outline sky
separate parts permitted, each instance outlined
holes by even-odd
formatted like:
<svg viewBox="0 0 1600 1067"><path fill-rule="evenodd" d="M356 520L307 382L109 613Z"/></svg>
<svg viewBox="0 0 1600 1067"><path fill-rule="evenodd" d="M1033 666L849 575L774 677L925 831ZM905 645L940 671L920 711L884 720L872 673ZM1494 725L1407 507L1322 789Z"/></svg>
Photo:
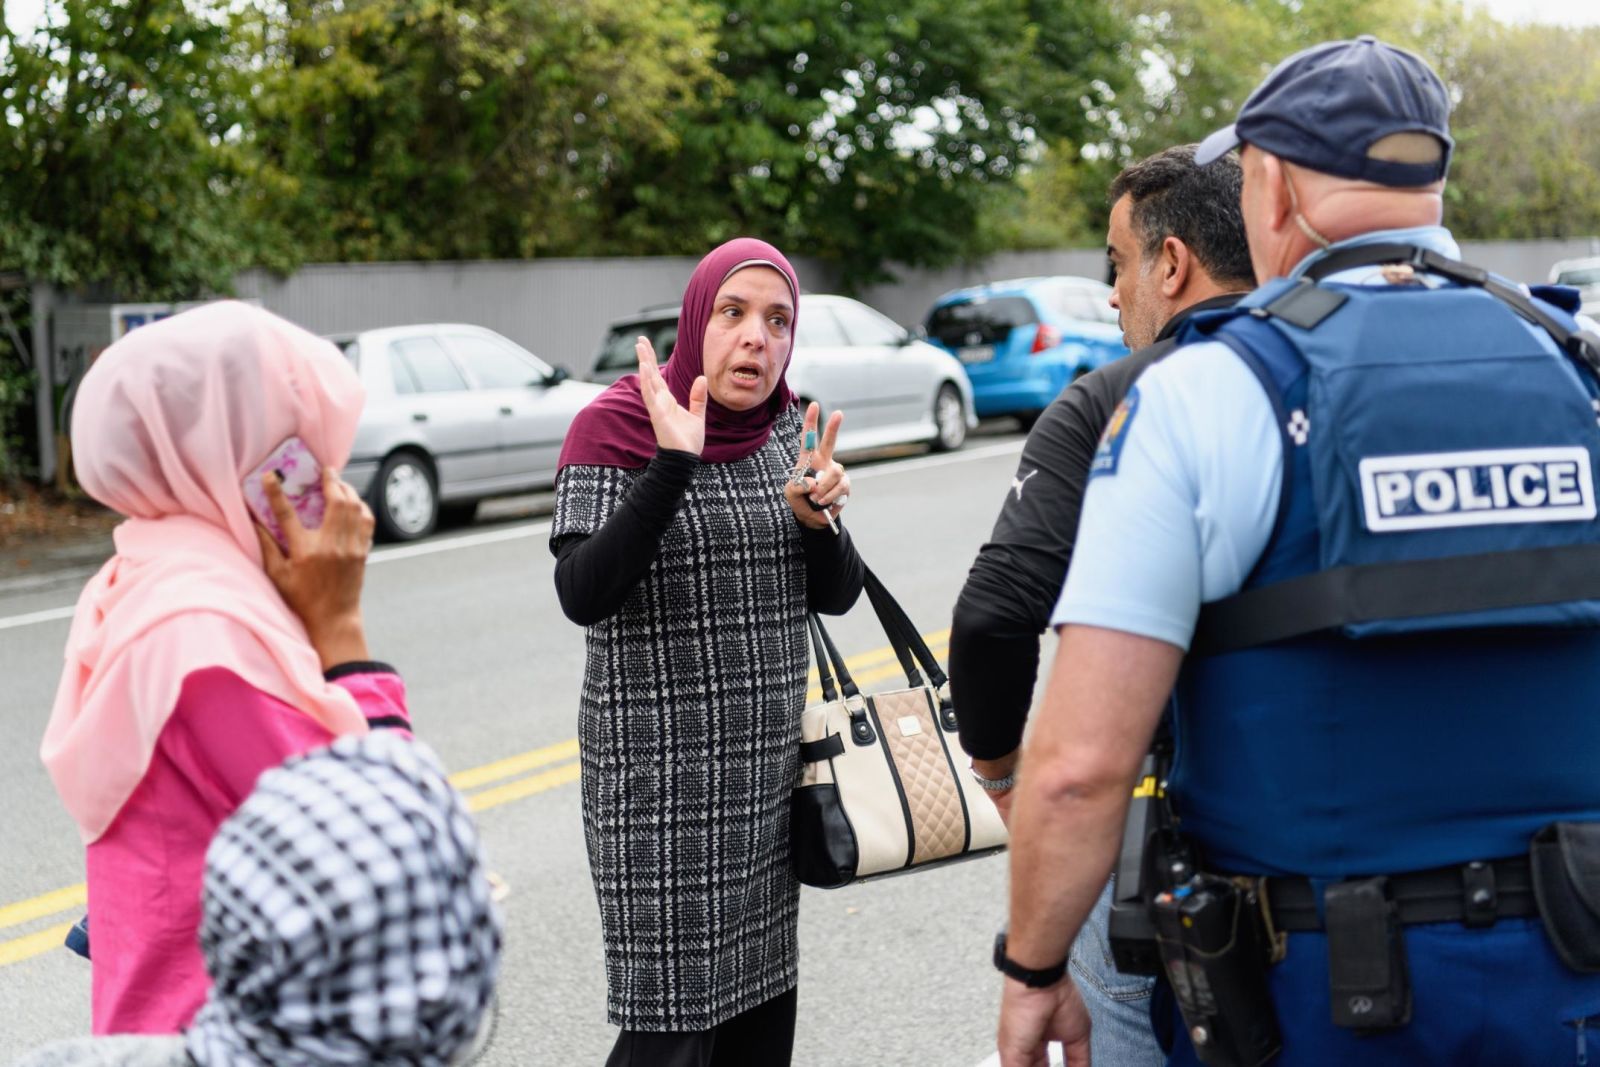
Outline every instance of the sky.
<svg viewBox="0 0 1600 1067"><path fill-rule="evenodd" d="M1539 21L1571 25L1600 25L1600 3L1595 0L1470 0L1504 21L1511 22ZM12 30L19 35L27 35L40 23L45 0L4 0L5 20Z"/></svg>
<svg viewBox="0 0 1600 1067"><path fill-rule="evenodd" d="M1576 26L1600 24L1600 4L1592 0L1478 0L1478 4L1503 21L1510 22L1545 22Z"/></svg>

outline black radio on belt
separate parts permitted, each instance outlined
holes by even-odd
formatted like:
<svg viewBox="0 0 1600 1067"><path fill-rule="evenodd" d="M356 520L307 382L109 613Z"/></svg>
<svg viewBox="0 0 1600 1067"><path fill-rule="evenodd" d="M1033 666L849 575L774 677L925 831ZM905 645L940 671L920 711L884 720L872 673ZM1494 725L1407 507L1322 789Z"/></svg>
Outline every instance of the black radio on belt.
<svg viewBox="0 0 1600 1067"><path fill-rule="evenodd" d="M1256 891L1220 877L1199 873L1174 890L1157 894L1150 906L1163 966L1198 1058L1209 1067L1260 1067L1280 1051L1281 1038L1267 981L1270 953Z"/></svg>
<svg viewBox="0 0 1600 1067"><path fill-rule="evenodd" d="M1170 769L1172 744L1164 726L1143 763L1125 821L1121 846L1116 865L1109 921L1109 945L1115 967L1121 973L1153 976L1162 973L1162 962L1149 909L1153 897L1188 880L1197 870L1192 848L1175 832L1166 793L1166 779Z"/></svg>

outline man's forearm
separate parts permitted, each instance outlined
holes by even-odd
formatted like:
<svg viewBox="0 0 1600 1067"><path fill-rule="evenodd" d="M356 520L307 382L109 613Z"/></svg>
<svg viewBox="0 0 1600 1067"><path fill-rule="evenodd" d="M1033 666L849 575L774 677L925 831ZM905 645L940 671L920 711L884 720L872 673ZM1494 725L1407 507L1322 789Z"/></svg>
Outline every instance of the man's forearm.
<svg viewBox="0 0 1600 1067"><path fill-rule="evenodd" d="M1102 891L1114 864L1133 782L1131 775L1125 786L1083 792L1059 788L1047 771L1020 776L1012 817L1010 913L1006 954L1028 968L1041 969L1056 964L1067 956L1072 942Z"/></svg>
<svg viewBox="0 0 1600 1067"><path fill-rule="evenodd" d="M1103 888L1114 864L1132 788L1180 665L1183 650L1164 642L1106 629L1068 625L1064 630L1046 694L1025 752L1011 822L1011 905L1007 952L1018 964L1041 969L1060 962Z"/></svg>

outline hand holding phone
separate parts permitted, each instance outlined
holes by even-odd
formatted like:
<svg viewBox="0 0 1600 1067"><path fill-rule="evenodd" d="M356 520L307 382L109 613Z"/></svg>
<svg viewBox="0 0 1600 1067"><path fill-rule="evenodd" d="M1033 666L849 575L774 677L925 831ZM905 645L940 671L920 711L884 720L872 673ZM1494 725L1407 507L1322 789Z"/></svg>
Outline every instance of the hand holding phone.
<svg viewBox="0 0 1600 1067"><path fill-rule="evenodd" d="M287 536L269 504L262 482L262 476L269 471L276 475L284 496L290 503L303 526L308 529L316 529L322 525L326 509L321 466L304 442L295 435L280 444L265 460L245 477L242 485L247 506L254 517L271 535L281 551L288 552Z"/></svg>
<svg viewBox="0 0 1600 1067"><path fill-rule="evenodd" d="M265 573L292 612L300 619L326 670L337 664L368 660L360 603L364 572L375 526L371 511L355 492L332 468L325 468L320 471L320 494L325 510L324 521L312 529L301 524L274 471L263 471L260 480L268 511L287 532L287 549L280 548L263 524L256 531Z"/></svg>

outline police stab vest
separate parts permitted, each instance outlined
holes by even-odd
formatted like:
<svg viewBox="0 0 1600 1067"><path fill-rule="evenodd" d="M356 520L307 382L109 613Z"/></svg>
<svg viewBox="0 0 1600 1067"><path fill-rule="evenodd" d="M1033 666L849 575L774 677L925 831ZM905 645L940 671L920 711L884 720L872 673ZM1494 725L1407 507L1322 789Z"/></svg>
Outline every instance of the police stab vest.
<svg viewBox="0 0 1600 1067"><path fill-rule="evenodd" d="M1174 699L1177 758L1171 779L1182 826L1214 870L1333 878L1397 872L1522 853L1531 834L1551 821L1600 819L1600 712L1600 520L1596 510L1600 449L1600 338L1580 333L1565 310L1438 256L1409 248L1366 246L1335 253L1314 264L1321 276L1365 262L1407 261L1451 284L1355 286L1305 279L1271 282L1232 310L1195 316L1182 338L1226 343L1260 380L1277 413L1283 449L1283 480L1275 529L1239 594L1204 606Z"/></svg>
<svg viewBox="0 0 1600 1067"><path fill-rule="evenodd" d="M1184 340L1213 339L1227 344L1256 372L1278 412L1284 447L1284 482L1276 534L1295 507L1312 508L1319 538L1313 572L1296 581L1264 583L1260 567L1242 594L1206 608L1197 627L1196 647L1213 652L1336 627L1349 637L1472 627L1600 625L1600 524L1595 483L1600 476L1600 338L1580 332L1566 309L1442 257L1403 245L1350 248L1315 265L1323 277L1356 264L1389 262L1403 248L1418 264L1477 284L1430 287L1319 284L1311 278L1274 280L1230 310L1198 317ZM1296 462L1308 463L1307 478L1294 478Z"/></svg>

